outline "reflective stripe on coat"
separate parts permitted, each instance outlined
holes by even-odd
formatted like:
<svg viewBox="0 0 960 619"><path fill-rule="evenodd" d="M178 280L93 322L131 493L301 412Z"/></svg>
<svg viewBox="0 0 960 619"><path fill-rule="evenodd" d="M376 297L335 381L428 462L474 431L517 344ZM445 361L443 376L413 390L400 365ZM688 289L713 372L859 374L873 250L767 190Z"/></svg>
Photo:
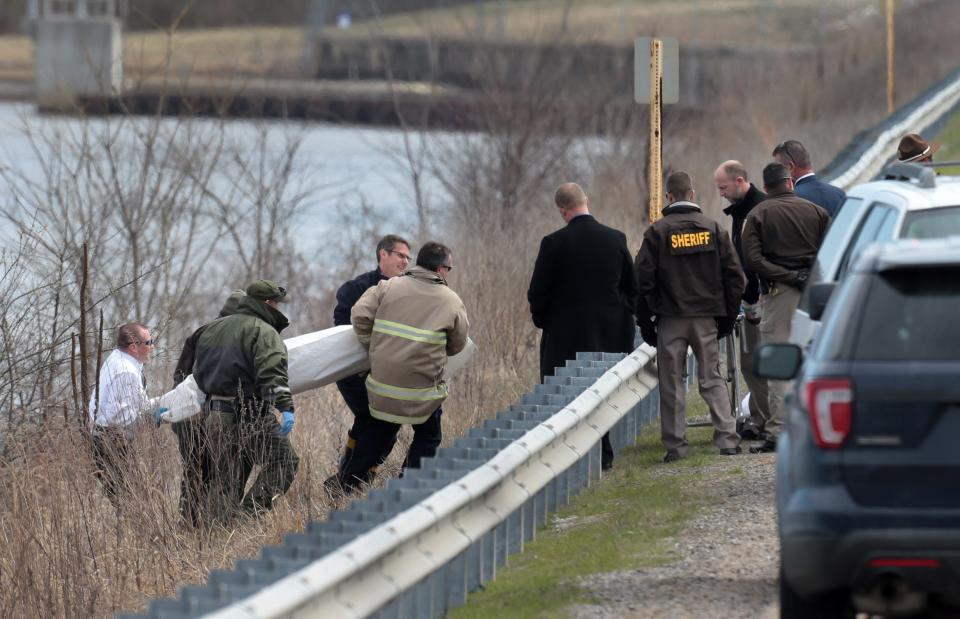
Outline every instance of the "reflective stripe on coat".
<svg viewBox="0 0 960 619"><path fill-rule="evenodd" d="M448 389L442 378L448 356L460 352L466 344L469 326L463 302L436 273L414 265L401 276L384 281L366 291L352 308L351 319L357 338L369 351L371 370L366 382L372 416L383 421L416 424L426 421L448 396Z"/></svg>

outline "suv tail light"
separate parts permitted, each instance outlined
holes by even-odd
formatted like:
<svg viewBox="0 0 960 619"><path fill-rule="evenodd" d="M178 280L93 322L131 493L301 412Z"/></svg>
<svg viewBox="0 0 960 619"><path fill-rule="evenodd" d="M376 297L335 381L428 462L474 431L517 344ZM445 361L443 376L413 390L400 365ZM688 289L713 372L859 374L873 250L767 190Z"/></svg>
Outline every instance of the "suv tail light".
<svg viewBox="0 0 960 619"><path fill-rule="evenodd" d="M850 379L832 379L813 379L806 382L803 389L805 404L808 409L815 442L818 447L825 449L839 449L848 437L852 426L853 391Z"/></svg>

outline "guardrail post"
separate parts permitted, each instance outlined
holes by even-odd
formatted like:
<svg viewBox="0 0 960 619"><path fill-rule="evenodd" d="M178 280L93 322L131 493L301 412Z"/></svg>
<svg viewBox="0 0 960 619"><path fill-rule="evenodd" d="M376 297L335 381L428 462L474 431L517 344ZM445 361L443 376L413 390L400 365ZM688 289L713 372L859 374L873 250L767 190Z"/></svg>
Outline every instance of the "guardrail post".
<svg viewBox="0 0 960 619"><path fill-rule="evenodd" d="M496 527L481 537L481 555L480 584L484 584L494 579L496 571L496 554L497 532Z"/></svg>
<svg viewBox="0 0 960 619"><path fill-rule="evenodd" d="M450 561L445 571L444 587L438 588L435 592L437 604L436 608L444 612L448 610L465 604L469 588L468 568L469 554L469 549L458 555ZM441 616L445 613L441 612L434 616Z"/></svg>
<svg viewBox="0 0 960 619"><path fill-rule="evenodd" d="M507 553L511 554L523 551L524 528L523 515L523 506L511 513L508 517L508 521Z"/></svg>

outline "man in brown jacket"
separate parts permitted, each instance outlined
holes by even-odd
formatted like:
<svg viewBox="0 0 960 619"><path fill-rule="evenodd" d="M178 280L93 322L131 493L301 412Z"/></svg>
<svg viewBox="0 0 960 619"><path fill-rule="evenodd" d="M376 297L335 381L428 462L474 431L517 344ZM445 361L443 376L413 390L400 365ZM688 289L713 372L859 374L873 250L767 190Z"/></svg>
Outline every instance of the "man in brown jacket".
<svg viewBox="0 0 960 619"><path fill-rule="evenodd" d="M688 346L692 348L697 360L699 391L709 407L714 427L714 442L722 455L740 454L739 441L726 387L719 368L719 339L732 332L745 284L739 261L729 235L717 222L704 215L700 207L692 201L695 197L690 176L684 172L675 172L667 178L667 198L670 203L663 211L664 217L647 228L635 264L640 296L636 315L643 339L649 344L657 347L657 363L660 393L661 438L666 450L664 461L671 462L684 457L687 453L685 395L682 383Z"/></svg>
<svg viewBox="0 0 960 619"><path fill-rule="evenodd" d="M763 179L768 198L755 207L746 218L742 233L742 244L745 263L761 278L761 297L762 317L760 325L761 344L788 341L794 312L797 308L807 278L830 221L827 211L813 203L794 194L790 171L782 163L770 163L763 169ZM785 422L783 403L785 384L781 381L768 381L768 396L770 418L766 425L767 436L763 444L750 450L754 453L772 452L776 450L776 442Z"/></svg>
<svg viewBox="0 0 960 619"><path fill-rule="evenodd" d="M377 453L395 440L401 424L413 424L414 436L403 468L418 468L422 458L434 456L442 438L441 424L442 404L447 396L447 387L442 377L448 356L458 354L466 345L469 326L463 301L447 285L446 279L453 268L451 249L441 244L428 241L418 252L415 266L409 268L400 276L380 282L361 296L351 311L351 322L361 344L368 349L371 367L366 383L372 420L363 432L369 436L358 441L357 450L365 446Z"/></svg>

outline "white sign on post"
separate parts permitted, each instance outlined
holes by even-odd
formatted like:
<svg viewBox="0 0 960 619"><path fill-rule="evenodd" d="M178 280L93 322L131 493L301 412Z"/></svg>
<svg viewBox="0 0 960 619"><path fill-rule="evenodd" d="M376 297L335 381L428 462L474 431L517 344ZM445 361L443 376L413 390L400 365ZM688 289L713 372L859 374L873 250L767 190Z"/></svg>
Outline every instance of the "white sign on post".
<svg viewBox="0 0 960 619"><path fill-rule="evenodd" d="M661 104L677 103L679 99L679 47L677 38L660 38L662 49L662 71ZM635 102L641 104L650 104L650 98L650 37L643 37L635 39L635 87L634 92Z"/></svg>

